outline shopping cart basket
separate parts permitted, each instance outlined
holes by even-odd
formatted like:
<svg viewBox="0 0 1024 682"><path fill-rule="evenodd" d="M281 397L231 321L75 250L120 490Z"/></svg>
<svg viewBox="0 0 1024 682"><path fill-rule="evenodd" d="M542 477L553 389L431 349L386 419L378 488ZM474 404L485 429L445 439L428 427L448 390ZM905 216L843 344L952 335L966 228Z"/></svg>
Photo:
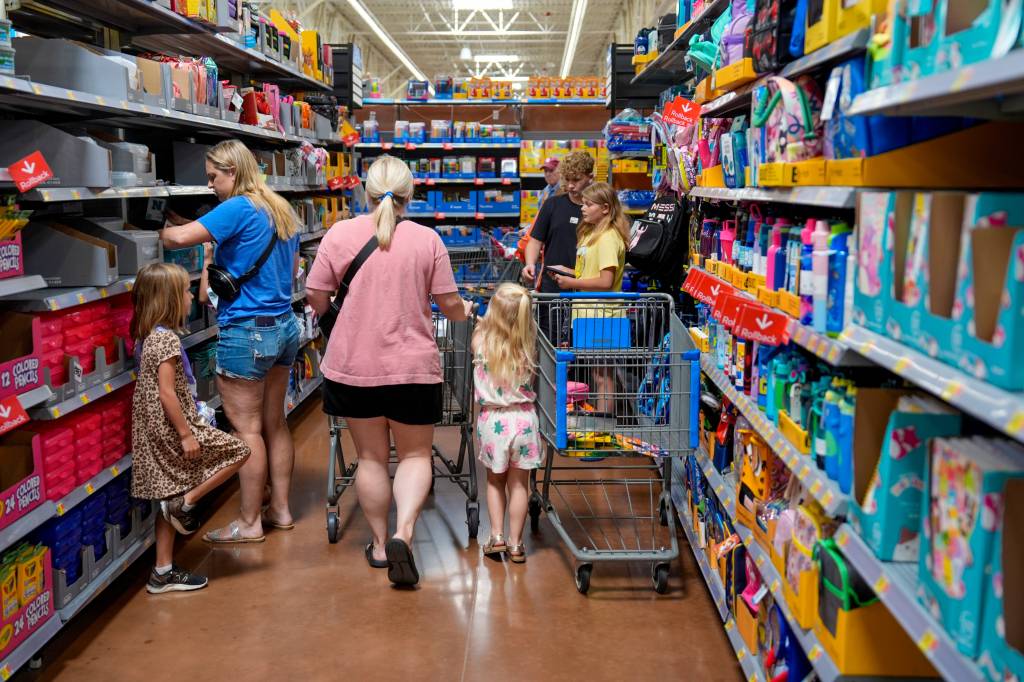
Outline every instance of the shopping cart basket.
<svg viewBox="0 0 1024 682"><path fill-rule="evenodd" d="M473 377L470 347L475 318L460 322L448 321L436 308L433 313L434 333L440 355L443 380L443 402L442 419L436 426L459 428L460 442L458 455L454 459L447 457L435 444L432 459L434 483L441 478L457 485L467 496L466 515L469 538L476 539L478 532L480 515L473 435ZM354 484L358 461L347 462L343 451L342 432L347 426L344 418L330 417L330 444L327 481L327 531L329 543L337 542L340 531L338 502L343 492ZM396 454L392 450L391 463L397 462Z"/></svg>
<svg viewBox="0 0 1024 682"><path fill-rule="evenodd" d="M575 558L576 587L583 595L588 591L593 564L602 561L652 561L654 589L663 594L668 588L669 563L679 555L670 493L673 457L682 457L696 448L699 398L699 354L685 328L673 312L672 299L664 294L587 294L535 295L535 318L539 327L538 410L541 433L549 447L544 470L533 475L530 508L532 529L537 532L541 508ZM577 464L569 467L569 458L577 458Z"/></svg>
<svg viewBox="0 0 1024 682"><path fill-rule="evenodd" d="M462 295L478 304L481 313L485 312L487 304L498 285L504 282L519 282L524 264L515 257L515 247L506 245L492 234L482 232L479 241L470 245L450 245L448 250L456 281Z"/></svg>

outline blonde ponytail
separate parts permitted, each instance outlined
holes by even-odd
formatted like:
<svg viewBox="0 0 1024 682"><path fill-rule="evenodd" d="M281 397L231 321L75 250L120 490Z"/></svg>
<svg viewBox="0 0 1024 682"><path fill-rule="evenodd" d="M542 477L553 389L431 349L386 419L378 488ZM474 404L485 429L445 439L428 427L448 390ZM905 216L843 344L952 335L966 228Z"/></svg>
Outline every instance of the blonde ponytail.
<svg viewBox="0 0 1024 682"><path fill-rule="evenodd" d="M215 167L224 172L234 172L235 182L231 196L244 196L250 200L257 209L265 212L272 222L279 239L286 241L292 238L298 231L298 219L288 201L267 186L254 155L246 146L237 140L230 139L217 144L207 152L206 159Z"/></svg>
<svg viewBox="0 0 1024 682"><path fill-rule="evenodd" d="M383 155L372 164L367 172L366 190L371 200L376 204L372 216L374 221L377 239L381 250L388 250L392 242L400 213L412 198L414 185L412 175L407 165L395 157L388 155Z"/></svg>

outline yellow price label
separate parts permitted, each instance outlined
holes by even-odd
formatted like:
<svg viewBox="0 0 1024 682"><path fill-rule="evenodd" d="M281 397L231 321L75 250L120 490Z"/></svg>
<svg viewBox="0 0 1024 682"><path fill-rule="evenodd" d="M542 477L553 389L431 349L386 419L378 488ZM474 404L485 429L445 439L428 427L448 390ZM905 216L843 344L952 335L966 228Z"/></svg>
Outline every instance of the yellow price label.
<svg viewBox="0 0 1024 682"><path fill-rule="evenodd" d="M50 411L54 419L60 418L61 414L61 412L58 408L54 408Z"/></svg>
<svg viewBox="0 0 1024 682"><path fill-rule="evenodd" d="M917 641L917 644L921 651L927 654L932 652L938 647L938 639L935 633L931 629L927 629Z"/></svg>
<svg viewBox="0 0 1024 682"><path fill-rule="evenodd" d="M56 508L56 512L58 516L62 516L65 512L65 509L63 504L62 503L58 503Z"/></svg>
<svg viewBox="0 0 1024 682"><path fill-rule="evenodd" d="M77 98L77 97L75 92L71 90L67 90L66 93L66 98L76 102Z"/></svg>
<svg viewBox="0 0 1024 682"><path fill-rule="evenodd" d="M798 475L801 479L807 477L810 472L810 468L808 464L804 464L800 469Z"/></svg>
<svg viewBox="0 0 1024 682"><path fill-rule="evenodd" d="M823 648L819 644L815 644L812 648L808 654L808 658L811 662L815 662L823 656L824 652Z"/></svg>
<svg viewBox="0 0 1024 682"><path fill-rule="evenodd" d="M747 536L743 538L743 543L748 547L752 545L752 543L753 539L751 535L747 535Z"/></svg>
<svg viewBox="0 0 1024 682"><path fill-rule="evenodd" d="M778 593L780 589L781 585L779 579L774 579L770 586L771 593Z"/></svg>
<svg viewBox="0 0 1024 682"><path fill-rule="evenodd" d="M81 198L81 192L77 190L71 190L70 195L71 193L71 197L75 200L80 200Z"/></svg>
<svg viewBox="0 0 1024 682"><path fill-rule="evenodd" d="M858 352L862 355L867 355L874 349L875 345L873 341L866 341L858 346Z"/></svg>
<svg viewBox="0 0 1024 682"><path fill-rule="evenodd" d="M834 499L834 495L832 490L827 490L821 501L825 507L829 507Z"/></svg>
<svg viewBox="0 0 1024 682"><path fill-rule="evenodd" d="M725 625L726 632L727 631L731 631L735 626L735 624L733 620L729 620Z"/></svg>
<svg viewBox="0 0 1024 682"><path fill-rule="evenodd" d="M845 532L843 532L838 535L836 539L837 543L841 548L845 548L850 542L849 535Z"/></svg>
<svg viewBox="0 0 1024 682"><path fill-rule="evenodd" d="M37 84L33 84L32 89L35 95L41 95L42 93L42 88L41 86Z"/></svg>
<svg viewBox="0 0 1024 682"><path fill-rule="evenodd" d="M744 660L745 657L747 652L745 648L742 648L738 650L737 655L737 659L740 661Z"/></svg>
<svg viewBox="0 0 1024 682"><path fill-rule="evenodd" d="M106 103L105 99L101 96L96 96L95 98L97 103L101 106L105 106L107 104Z"/></svg>
<svg viewBox="0 0 1024 682"><path fill-rule="evenodd" d="M750 674L750 675L748 678L748 682L756 682L756 678L757 679L755 674Z"/></svg>
<svg viewBox="0 0 1024 682"><path fill-rule="evenodd" d="M51 298L47 302L48 307L51 311L55 311L59 309L59 305L57 301Z"/></svg>
<svg viewBox="0 0 1024 682"><path fill-rule="evenodd" d="M83 405L87 405L90 401L90 397L86 394L82 394L81 396L80 394L80 400Z"/></svg>
<svg viewBox="0 0 1024 682"><path fill-rule="evenodd" d="M961 70L951 85L949 91L953 93L957 92L964 88L970 81L974 74L974 69L969 67L961 69Z"/></svg>
<svg viewBox="0 0 1024 682"><path fill-rule="evenodd" d="M111 472L114 477L117 477L120 473L120 469L116 466L111 467Z"/></svg>
<svg viewBox="0 0 1024 682"><path fill-rule="evenodd" d="M877 595L883 595L889 590L890 584L886 576L882 575L873 583L873 588Z"/></svg>
<svg viewBox="0 0 1024 682"><path fill-rule="evenodd" d="M950 400L958 396L963 391L963 384L956 380L952 380L946 384L942 391L941 396L944 400Z"/></svg>
<svg viewBox="0 0 1024 682"><path fill-rule="evenodd" d="M113 391L114 390L112 386L109 382L108 382L103 385L104 387L105 392L109 393Z"/></svg>
<svg viewBox="0 0 1024 682"><path fill-rule="evenodd" d="M898 359L893 368L894 373L901 373L905 371L909 366L911 361L906 357L902 357Z"/></svg>
<svg viewBox="0 0 1024 682"><path fill-rule="evenodd" d="M83 293L79 292L76 296L76 301L77 299L78 304L84 304L86 301L85 297Z"/></svg>
<svg viewBox="0 0 1024 682"><path fill-rule="evenodd" d="M0 668L0 679L4 680L4 681L8 680L11 676L11 672L8 665L4 664L2 668Z"/></svg>
<svg viewBox="0 0 1024 682"><path fill-rule="evenodd" d="M86 494L89 495L93 494L94 490L95 490L92 484L88 482L85 486Z"/></svg>
<svg viewBox="0 0 1024 682"><path fill-rule="evenodd" d="M1007 425L1007 431L1012 435L1019 437L1024 434L1024 410L1017 410L1012 416Z"/></svg>
<svg viewBox="0 0 1024 682"><path fill-rule="evenodd" d="M823 485L820 479L814 482L811 487L810 491L812 495L816 496L822 491Z"/></svg>
<svg viewBox="0 0 1024 682"><path fill-rule="evenodd" d="M758 556L755 562L758 568L762 567L764 565L765 561L764 556Z"/></svg>

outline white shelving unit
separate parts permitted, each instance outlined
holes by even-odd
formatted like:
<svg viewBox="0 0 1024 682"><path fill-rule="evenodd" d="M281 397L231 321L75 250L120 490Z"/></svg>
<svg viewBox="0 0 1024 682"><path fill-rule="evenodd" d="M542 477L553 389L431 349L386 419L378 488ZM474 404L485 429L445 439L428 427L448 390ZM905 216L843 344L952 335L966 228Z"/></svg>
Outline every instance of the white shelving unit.
<svg viewBox="0 0 1024 682"><path fill-rule="evenodd" d="M690 196L726 201L752 201L795 204L841 209L851 209L855 207L856 189L852 187L826 186L815 187L811 186L776 188L751 187L738 189L714 187L698 187L690 189Z"/></svg>

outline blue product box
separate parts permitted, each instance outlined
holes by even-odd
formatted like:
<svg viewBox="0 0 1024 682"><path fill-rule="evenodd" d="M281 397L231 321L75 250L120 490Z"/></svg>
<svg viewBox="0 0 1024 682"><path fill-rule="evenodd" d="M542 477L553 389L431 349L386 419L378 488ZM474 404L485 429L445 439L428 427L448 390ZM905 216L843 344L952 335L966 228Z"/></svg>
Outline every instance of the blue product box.
<svg viewBox="0 0 1024 682"><path fill-rule="evenodd" d="M897 11L894 18L895 24L902 24L898 30L894 29L894 39L897 34L903 39L901 59L900 76L901 81L916 80L935 73L935 64L938 51L940 27L937 22L936 0L904 0L903 11Z"/></svg>
<svg viewBox="0 0 1024 682"><path fill-rule="evenodd" d="M479 190L475 192L476 197L477 212L485 214L504 213L520 213L520 194L518 191L502 190Z"/></svg>
<svg viewBox="0 0 1024 682"><path fill-rule="evenodd" d="M407 212L412 214L427 213L434 213L436 209L435 196L435 192L416 188L412 199L407 206Z"/></svg>
<svg viewBox="0 0 1024 682"><path fill-rule="evenodd" d="M437 212L442 213L474 213L477 211L476 200L476 193L471 190L455 189L457 190L437 190L433 191L435 207Z"/></svg>

